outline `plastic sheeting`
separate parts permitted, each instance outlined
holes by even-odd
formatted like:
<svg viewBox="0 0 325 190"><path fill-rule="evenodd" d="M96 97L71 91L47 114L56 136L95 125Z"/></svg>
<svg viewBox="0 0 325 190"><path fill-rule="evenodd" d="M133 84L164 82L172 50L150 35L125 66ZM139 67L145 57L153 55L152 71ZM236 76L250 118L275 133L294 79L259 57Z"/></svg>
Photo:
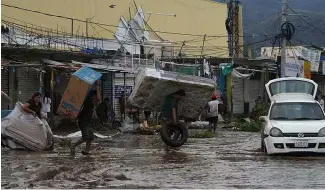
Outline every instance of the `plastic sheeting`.
<svg viewBox="0 0 325 190"><path fill-rule="evenodd" d="M231 74L232 76L232 77L236 78L240 78L245 79L250 78L253 74L254 73L247 74L243 74L239 72L235 69L233 69Z"/></svg>
<svg viewBox="0 0 325 190"><path fill-rule="evenodd" d="M142 108L154 111L161 111L164 103L167 96L181 89L185 91L186 95L179 103L178 107L179 115L188 118L196 119L203 110L216 88L216 82L211 79L195 76L184 75L179 73L164 71L156 71L156 70L147 68L140 71L136 78L136 85L134 89L129 98L132 105Z"/></svg>
<svg viewBox="0 0 325 190"><path fill-rule="evenodd" d="M12 149L26 149L36 151L40 151L48 149L52 147L53 143L53 135L51 130L48 124L45 120L41 120L37 117L35 117L22 111L22 104L18 101L13 111L6 117L1 120L1 130L2 144Z"/></svg>
<svg viewBox="0 0 325 190"><path fill-rule="evenodd" d="M56 135L52 136L57 139L67 139L78 138L82 137L82 135L81 131L76 131L78 132L75 132L65 136ZM111 136L107 136L96 133L94 133L94 136L98 138L104 139L111 138Z"/></svg>
<svg viewBox="0 0 325 190"><path fill-rule="evenodd" d="M125 120L124 118L124 120L121 127L119 128L122 133L132 132L136 132L140 127L140 124L136 122L133 122L132 119L131 119L128 117L127 116Z"/></svg>

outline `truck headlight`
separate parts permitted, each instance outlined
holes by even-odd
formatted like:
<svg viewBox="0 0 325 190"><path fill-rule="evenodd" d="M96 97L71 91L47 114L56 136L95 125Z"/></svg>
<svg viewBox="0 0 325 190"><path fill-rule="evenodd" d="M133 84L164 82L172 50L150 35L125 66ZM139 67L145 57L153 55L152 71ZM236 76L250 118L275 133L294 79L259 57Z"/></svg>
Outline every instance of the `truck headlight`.
<svg viewBox="0 0 325 190"><path fill-rule="evenodd" d="M283 137L283 133L282 132L279 128L274 127L272 128L271 128L270 132L270 136L275 137Z"/></svg>
<svg viewBox="0 0 325 190"><path fill-rule="evenodd" d="M321 129L320 130L318 133L318 137L325 137L325 127L324 127Z"/></svg>

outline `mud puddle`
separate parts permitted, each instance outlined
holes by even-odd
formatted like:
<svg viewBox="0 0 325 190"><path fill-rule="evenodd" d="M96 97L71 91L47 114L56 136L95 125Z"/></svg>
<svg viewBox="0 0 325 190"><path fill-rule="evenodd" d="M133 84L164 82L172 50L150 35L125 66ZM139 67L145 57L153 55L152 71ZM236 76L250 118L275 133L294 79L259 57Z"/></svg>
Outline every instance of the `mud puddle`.
<svg viewBox="0 0 325 190"><path fill-rule="evenodd" d="M167 149L158 136L147 136L125 135L115 137L111 140L97 140L94 144L97 148L93 151L93 155L87 157L80 154L81 148L77 150L78 154L74 157L70 156L68 148L56 147L54 151L41 153L24 151L11 151L5 148L1 149L2 155L1 169L2 179L1 188L147 188L151 189L158 188L277 188L325 188L325 175L324 171L325 163L325 157L308 157L282 156L268 157L258 151L260 139L258 133L249 133L225 131L219 131L215 138L205 139L189 139L187 143L178 150Z"/></svg>

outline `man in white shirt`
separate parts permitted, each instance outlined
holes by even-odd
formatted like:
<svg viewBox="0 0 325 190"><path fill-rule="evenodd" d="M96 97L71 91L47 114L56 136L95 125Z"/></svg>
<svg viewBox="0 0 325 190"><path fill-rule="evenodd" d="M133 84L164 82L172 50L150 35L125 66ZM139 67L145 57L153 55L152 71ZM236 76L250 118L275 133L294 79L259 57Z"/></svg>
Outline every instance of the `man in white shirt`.
<svg viewBox="0 0 325 190"><path fill-rule="evenodd" d="M213 128L214 133L216 130L217 125L218 121L218 108L219 104L223 104L223 103L219 98L218 99L216 94L213 94L211 99L212 100L208 102L208 108L207 119L209 122L210 128L214 127Z"/></svg>

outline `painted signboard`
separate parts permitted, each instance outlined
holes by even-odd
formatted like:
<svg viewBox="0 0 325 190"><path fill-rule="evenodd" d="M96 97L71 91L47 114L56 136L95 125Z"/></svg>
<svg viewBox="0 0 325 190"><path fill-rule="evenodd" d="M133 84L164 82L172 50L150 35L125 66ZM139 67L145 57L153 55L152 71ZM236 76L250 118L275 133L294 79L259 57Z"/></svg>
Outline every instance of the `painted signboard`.
<svg viewBox="0 0 325 190"><path fill-rule="evenodd" d="M304 61L304 77L308 79L311 79L311 63L308 61Z"/></svg>
<svg viewBox="0 0 325 190"><path fill-rule="evenodd" d="M124 90L124 85L115 85L114 90L114 97L116 98L120 98L122 94L122 93ZM131 94L132 90L132 86L125 86L126 95L127 97Z"/></svg>
<svg viewBox="0 0 325 190"><path fill-rule="evenodd" d="M288 58L286 59L285 70L285 76L288 77L304 77L304 62L303 60L299 60L294 58Z"/></svg>
<svg viewBox="0 0 325 190"><path fill-rule="evenodd" d="M287 47L286 50L286 56L290 58L296 58L300 57L311 62L311 71L316 72L320 71L319 70L319 65L320 61L321 51L316 49L312 49L306 48L302 46L295 46L293 47ZM268 57L268 58L276 60L277 56L281 56L281 48L277 47L262 47L261 50L261 56Z"/></svg>

